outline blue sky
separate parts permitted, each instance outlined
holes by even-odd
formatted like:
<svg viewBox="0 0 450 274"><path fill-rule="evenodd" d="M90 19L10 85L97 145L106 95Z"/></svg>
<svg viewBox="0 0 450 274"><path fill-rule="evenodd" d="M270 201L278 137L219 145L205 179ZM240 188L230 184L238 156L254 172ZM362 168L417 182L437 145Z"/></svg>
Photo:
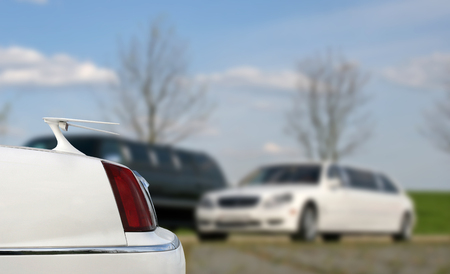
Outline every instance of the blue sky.
<svg viewBox="0 0 450 274"><path fill-rule="evenodd" d="M303 58L331 48L339 51L356 62L372 76L366 90L373 98L367 106L375 123L375 135L361 151L345 161L382 170L396 178L410 189L450 189L450 157L435 149L419 132L424 110L433 108L433 103L444 95L439 71L450 64L450 2L442 0L422 1L223 1L126 1L0 0L0 100L14 102L11 132L2 142L13 145L20 145L34 135L50 133L40 117L55 116L102 120L103 114L93 98L93 94L107 95L108 91L102 83L113 77L116 60L118 41L140 33L156 18L162 16L176 28L178 34L189 46L190 73L192 77L203 77L210 80L210 97L218 105L206 131L182 143L184 147L206 150L216 157L223 167L229 179L232 183L255 167L266 163L302 160L301 148L284 132L284 115L290 104L296 63ZM29 80L9 77L5 72L18 67L26 69L33 58L41 60L42 67L68 72ZM89 69L93 72L88 77L76 76L73 72ZM17 55L28 59L20 63Z"/></svg>

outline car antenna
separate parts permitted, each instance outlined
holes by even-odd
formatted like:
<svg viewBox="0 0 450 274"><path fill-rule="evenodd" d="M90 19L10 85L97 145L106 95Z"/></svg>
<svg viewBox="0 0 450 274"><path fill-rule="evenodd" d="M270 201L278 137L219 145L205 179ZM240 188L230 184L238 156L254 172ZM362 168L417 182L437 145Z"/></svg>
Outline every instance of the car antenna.
<svg viewBox="0 0 450 274"><path fill-rule="evenodd" d="M111 132L74 124L68 122L87 123L103 124L114 125L119 125L119 123L106 122L85 120L75 119L59 118L49 117L44 117L43 119L50 127L56 138L57 142L57 146L53 150L57 151L66 152L77 154L86 155L81 152L72 145L66 138L62 133L60 129L68 131L69 126L71 126L91 130L110 134L119 135L118 133Z"/></svg>

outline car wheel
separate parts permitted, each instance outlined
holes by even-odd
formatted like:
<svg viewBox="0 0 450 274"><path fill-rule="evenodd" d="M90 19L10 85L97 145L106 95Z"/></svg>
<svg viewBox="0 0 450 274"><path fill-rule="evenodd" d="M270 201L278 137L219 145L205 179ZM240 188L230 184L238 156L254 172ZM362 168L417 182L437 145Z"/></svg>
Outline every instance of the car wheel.
<svg viewBox="0 0 450 274"><path fill-rule="evenodd" d="M317 213L315 209L312 205L307 205L303 211L299 221L298 232L290 236L293 241L305 241L307 242L314 241L317 235Z"/></svg>
<svg viewBox="0 0 450 274"><path fill-rule="evenodd" d="M321 236L323 241L326 242L336 242L340 241L341 237L341 235L339 234L330 234L326 233L328 234L322 234Z"/></svg>
<svg viewBox="0 0 450 274"><path fill-rule="evenodd" d="M402 218L400 227L399 232L393 235L393 240L397 242L407 241L411 239L412 233L412 219L409 213L405 213Z"/></svg>
<svg viewBox="0 0 450 274"><path fill-rule="evenodd" d="M212 241L223 241L227 240L228 236L228 234L226 233L201 233L197 232L197 236L199 240L203 242Z"/></svg>

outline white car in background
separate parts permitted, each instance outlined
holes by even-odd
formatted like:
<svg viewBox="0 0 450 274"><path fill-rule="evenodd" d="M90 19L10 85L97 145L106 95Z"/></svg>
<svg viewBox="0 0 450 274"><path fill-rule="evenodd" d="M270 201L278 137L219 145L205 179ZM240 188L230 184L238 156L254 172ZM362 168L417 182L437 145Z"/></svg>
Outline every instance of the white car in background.
<svg viewBox="0 0 450 274"><path fill-rule="evenodd" d="M175 234L158 226L147 183L141 176L122 165L113 162L86 156L73 147L62 134L60 128L66 131L71 121L84 122L88 121L53 118L45 118L57 138L58 144L54 150L46 150L20 147L0 146L0 273L177 273L185 273L185 260L182 246Z"/></svg>
<svg viewBox="0 0 450 274"><path fill-rule="evenodd" d="M199 238L203 240L224 240L230 232L273 232L290 234L293 240L313 241L320 234L325 241L338 241L343 234L363 233L392 235L394 240L400 241L410 239L415 219L414 208L411 200L400 187L384 174L368 170L328 163L307 163L303 164L272 165L260 168L244 178L238 187L225 190L207 193L197 207L196 216Z"/></svg>

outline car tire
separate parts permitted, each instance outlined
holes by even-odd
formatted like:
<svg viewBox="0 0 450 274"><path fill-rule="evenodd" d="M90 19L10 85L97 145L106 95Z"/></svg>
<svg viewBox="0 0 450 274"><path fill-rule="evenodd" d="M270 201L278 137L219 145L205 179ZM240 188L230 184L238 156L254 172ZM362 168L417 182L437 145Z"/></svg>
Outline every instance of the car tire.
<svg viewBox="0 0 450 274"><path fill-rule="evenodd" d="M398 232L392 236L393 240L396 242L403 242L408 241L411 239L412 233L412 219L410 214L409 213L405 213L402 217L400 224L400 228Z"/></svg>
<svg viewBox="0 0 450 274"><path fill-rule="evenodd" d="M317 235L317 211L313 205L309 204L303 210L299 220L298 230L296 234L291 235L291 240L296 241L310 242L314 241Z"/></svg>
<svg viewBox="0 0 450 274"><path fill-rule="evenodd" d="M217 241L215 242L222 241L226 241L228 237L228 234L226 233L201 233L197 232L197 236L200 241L202 242L206 242Z"/></svg>
<svg viewBox="0 0 450 274"><path fill-rule="evenodd" d="M323 241L326 242L339 242L341 238L341 235L339 234L334 234L336 233L330 234L332 233L325 233L327 234L322 234L321 236Z"/></svg>

